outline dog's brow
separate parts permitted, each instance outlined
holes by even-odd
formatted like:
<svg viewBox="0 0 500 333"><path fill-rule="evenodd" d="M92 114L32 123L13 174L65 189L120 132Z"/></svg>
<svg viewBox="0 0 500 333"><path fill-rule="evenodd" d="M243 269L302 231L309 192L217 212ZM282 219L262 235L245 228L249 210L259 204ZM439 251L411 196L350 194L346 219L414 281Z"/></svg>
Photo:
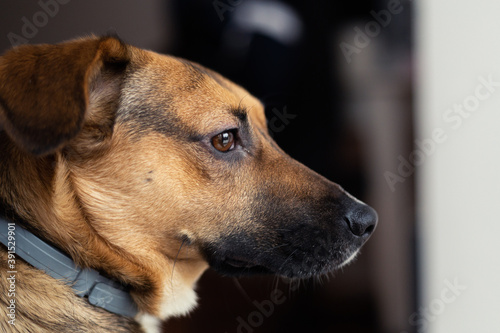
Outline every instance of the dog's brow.
<svg viewBox="0 0 500 333"><path fill-rule="evenodd" d="M237 107L239 108L232 109L231 112L236 118L238 118L242 125L243 124L247 124L248 122L247 110L245 108Z"/></svg>

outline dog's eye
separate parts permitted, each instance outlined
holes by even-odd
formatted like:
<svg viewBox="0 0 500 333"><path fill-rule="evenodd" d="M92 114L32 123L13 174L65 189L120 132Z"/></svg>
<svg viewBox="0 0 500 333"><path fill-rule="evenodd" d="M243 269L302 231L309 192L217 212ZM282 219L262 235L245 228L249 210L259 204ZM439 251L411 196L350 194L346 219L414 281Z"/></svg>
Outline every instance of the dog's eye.
<svg viewBox="0 0 500 333"><path fill-rule="evenodd" d="M223 152L227 152L234 148L235 145L234 134L232 131L226 131L217 135L212 138L212 144L218 151Z"/></svg>

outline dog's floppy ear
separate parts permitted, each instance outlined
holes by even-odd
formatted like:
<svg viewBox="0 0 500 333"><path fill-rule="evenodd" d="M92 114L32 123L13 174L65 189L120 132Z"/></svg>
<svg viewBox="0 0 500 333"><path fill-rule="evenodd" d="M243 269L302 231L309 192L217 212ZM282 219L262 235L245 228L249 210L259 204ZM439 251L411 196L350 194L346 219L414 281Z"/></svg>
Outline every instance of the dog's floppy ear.
<svg viewBox="0 0 500 333"><path fill-rule="evenodd" d="M81 130L87 111L89 100L89 84L97 78L105 64L124 66L129 60L129 53L126 45L114 37L93 37L54 45L30 45L20 46L9 51L0 58L0 129L3 128L14 142L22 148L38 155L50 153L61 147Z"/></svg>

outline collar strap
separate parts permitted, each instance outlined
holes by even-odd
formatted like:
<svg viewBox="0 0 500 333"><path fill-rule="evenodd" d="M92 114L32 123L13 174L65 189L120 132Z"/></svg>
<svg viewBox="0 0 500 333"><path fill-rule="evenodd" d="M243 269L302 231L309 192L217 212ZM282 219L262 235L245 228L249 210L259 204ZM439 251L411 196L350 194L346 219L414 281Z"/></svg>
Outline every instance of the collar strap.
<svg viewBox="0 0 500 333"><path fill-rule="evenodd" d="M100 275L98 271L88 268L84 269L77 267L75 263L71 258L54 247L45 242L30 232L18 226L13 222L9 222L0 217L0 242L6 246L9 253L15 254L36 268L43 270L46 274L71 286L76 294L81 297L88 297L89 303L113 313L123 316L130 317L134 317L138 312L137 307L126 288L126 287L117 282ZM8 271L15 271L15 267L9 266Z"/></svg>

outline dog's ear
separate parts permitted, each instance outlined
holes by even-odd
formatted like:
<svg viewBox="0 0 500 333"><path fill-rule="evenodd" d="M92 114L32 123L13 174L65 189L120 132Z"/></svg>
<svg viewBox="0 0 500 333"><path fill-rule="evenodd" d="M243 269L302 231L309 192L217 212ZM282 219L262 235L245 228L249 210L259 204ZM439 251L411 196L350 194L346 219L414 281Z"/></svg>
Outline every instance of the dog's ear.
<svg viewBox="0 0 500 333"><path fill-rule="evenodd" d="M82 127L88 112L90 90L106 68L124 68L129 61L128 47L116 38L108 37L98 38L92 37L54 45L30 45L20 46L9 51L0 58L0 126L19 147L38 155L46 154L56 150L78 134Z"/></svg>

